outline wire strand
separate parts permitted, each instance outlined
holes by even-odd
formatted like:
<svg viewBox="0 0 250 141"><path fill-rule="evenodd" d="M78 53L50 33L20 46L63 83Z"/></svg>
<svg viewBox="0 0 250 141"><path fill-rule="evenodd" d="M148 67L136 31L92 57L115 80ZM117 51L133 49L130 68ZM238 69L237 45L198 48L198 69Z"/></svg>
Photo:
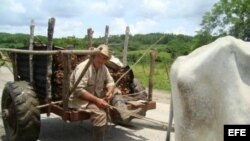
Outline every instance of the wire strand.
<svg viewBox="0 0 250 141"><path fill-rule="evenodd" d="M164 35L161 37L153 44L147 49L146 49L140 58L126 71L115 83L117 85L122 78L131 70L132 70L133 67L138 64L141 60L149 51L149 50L153 48L153 46L154 46L159 42L166 36Z"/></svg>

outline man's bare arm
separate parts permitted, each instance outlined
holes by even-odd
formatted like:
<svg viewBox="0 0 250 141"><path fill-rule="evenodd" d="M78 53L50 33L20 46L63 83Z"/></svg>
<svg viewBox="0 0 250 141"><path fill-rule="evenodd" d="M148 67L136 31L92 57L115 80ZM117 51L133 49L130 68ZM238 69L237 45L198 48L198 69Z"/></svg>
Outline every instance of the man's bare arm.
<svg viewBox="0 0 250 141"><path fill-rule="evenodd" d="M80 98L84 100L86 100L95 104L99 107L102 108L106 108L108 105L108 103L103 99L97 97L86 91L86 92L80 95Z"/></svg>

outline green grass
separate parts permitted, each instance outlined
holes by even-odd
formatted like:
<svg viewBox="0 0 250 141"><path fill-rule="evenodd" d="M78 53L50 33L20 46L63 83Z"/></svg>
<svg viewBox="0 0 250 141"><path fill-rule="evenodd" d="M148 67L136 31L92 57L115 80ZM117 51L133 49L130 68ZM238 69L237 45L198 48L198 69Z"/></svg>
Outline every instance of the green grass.
<svg viewBox="0 0 250 141"><path fill-rule="evenodd" d="M166 64L160 63L162 64L156 64L155 69L153 81L154 87L154 89L167 90L169 91L170 89L169 72L169 66ZM139 64L137 65L136 65L132 68L134 73L135 77L140 80L140 82L144 85L142 86L148 87L149 75L150 68L149 64Z"/></svg>

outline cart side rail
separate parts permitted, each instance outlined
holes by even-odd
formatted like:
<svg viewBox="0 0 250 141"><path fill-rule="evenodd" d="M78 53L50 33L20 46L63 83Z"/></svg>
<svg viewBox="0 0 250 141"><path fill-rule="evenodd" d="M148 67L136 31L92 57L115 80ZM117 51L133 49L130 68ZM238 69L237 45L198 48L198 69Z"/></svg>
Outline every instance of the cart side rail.
<svg viewBox="0 0 250 141"><path fill-rule="evenodd" d="M67 54L84 55L92 55L96 54L100 52L99 50L32 50L18 49L2 48L0 48L0 51L15 53L27 54L38 55L50 55L63 54Z"/></svg>

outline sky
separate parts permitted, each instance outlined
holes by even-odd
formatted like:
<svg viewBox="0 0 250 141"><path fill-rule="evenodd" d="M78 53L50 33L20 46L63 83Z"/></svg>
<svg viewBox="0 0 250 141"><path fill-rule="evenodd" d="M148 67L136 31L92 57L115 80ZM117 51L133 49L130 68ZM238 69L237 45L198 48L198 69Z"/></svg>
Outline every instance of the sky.
<svg viewBox="0 0 250 141"><path fill-rule="evenodd" d="M167 33L191 35L195 35L196 31L200 29L200 23L205 12L210 11L214 4L220 0L0 0L0 32L15 33L21 33L30 34L30 23L32 19L35 21L35 35L47 35L48 19L54 17L56 20L54 32L54 37L69 37L67 36L84 37L87 33L87 29L92 28L94 32L93 37L100 37L104 36L105 30L105 26L109 25L109 35L117 35L124 34L127 26L130 28L130 34Z"/></svg>

